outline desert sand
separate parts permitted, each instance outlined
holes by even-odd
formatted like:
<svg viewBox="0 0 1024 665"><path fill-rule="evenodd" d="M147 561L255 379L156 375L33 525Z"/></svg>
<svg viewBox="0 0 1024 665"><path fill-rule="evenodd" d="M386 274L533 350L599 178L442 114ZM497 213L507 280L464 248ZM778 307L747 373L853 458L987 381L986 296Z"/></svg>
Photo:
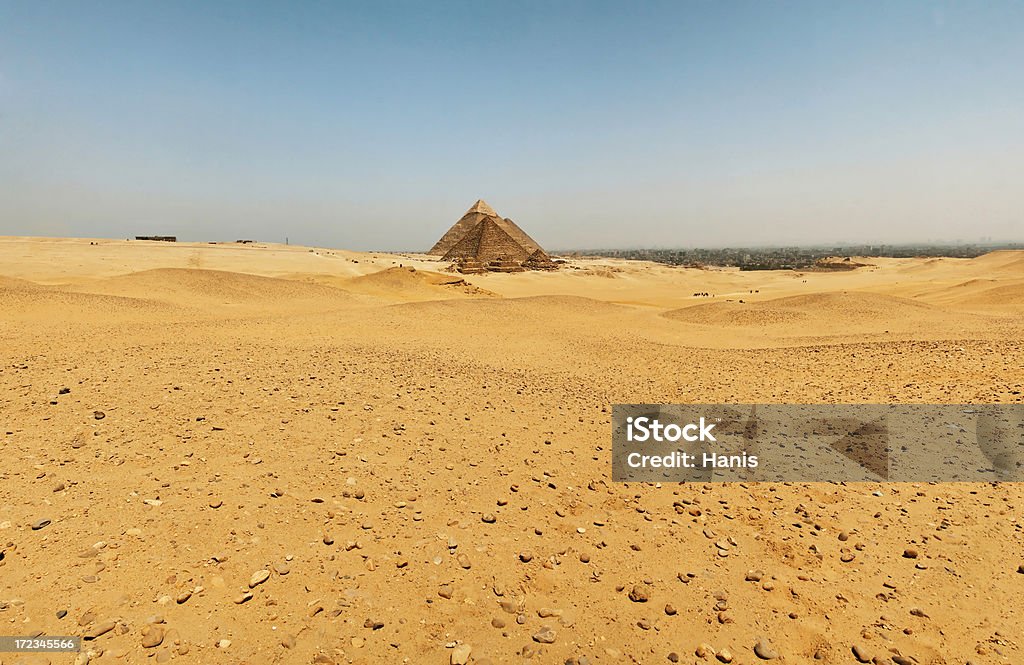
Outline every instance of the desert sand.
<svg viewBox="0 0 1024 665"><path fill-rule="evenodd" d="M748 272L688 269L614 260L570 260L560 271L466 276L449 274L434 257L281 246L7 237L0 247L0 635L85 635L84 654L0 655L0 663L718 663L779 663L1024 664L1024 487L1018 484L615 484L610 481L610 405L637 402L851 402L1018 403L1024 401L1024 253L997 252L974 259L857 259L869 266L846 272Z"/></svg>

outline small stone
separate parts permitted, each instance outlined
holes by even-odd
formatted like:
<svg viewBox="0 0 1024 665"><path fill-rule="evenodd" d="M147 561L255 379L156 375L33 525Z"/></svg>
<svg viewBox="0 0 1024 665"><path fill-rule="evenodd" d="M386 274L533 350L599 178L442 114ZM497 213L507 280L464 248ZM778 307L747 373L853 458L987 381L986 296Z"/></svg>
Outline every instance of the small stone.
<svg viewBox="0 0 1024 665"><path fill-rule="evenodd" d="M1018 566L1017 573L1020 574L1024 574L1024 564L1022 564Z"/></svg>
<svg viewBox="0 0 1024 665"><path fill-rule="evenodd" d="M628 595L629 599L634 602L640 603L649 601L649 595L647 590L637 585L634 585Z"/></svg>
<svg viewBox="0 0 1024 665"><path fill-rule="evenodd" d="M527 563L532 560L534 555L531 551L524 551L519 554L519 558L521 562Z"/></svg>
<svg viewBox="0 0 1024 665"><path fill-rule="evenodd" d="M217 509L221 507L223 505L223 501L219 500L217 500L209 503L209 507L213 509Z"/></svg>
<svg viewBox="0 0 1024 665"><path fill-rule="evenodd" d="M296 643L296 636L288 634L282 637L280 642L281 646L287 649L291 649L295 647Z"/></svg>
<svg viewBox="0 0 1024 665"><path fill-rule="evenodd" d="M236 597L233 602L239 605L243 604L247 602L253 598L253 594L251 591L247 591L242 594Z"/></svg>
<svg viewBox="0 0 1024 665"><path fill-rule="evenodd" d="M549 644L554 643L556 635L554 630L548 626L543 626L542 628L532 635L532 639L538 643Z"/></svg>
<svg viewBox="0 0 1024 665"><path fill-rule="evenodd" d="M116 623L113 621L106 621L95 626L82 636L87 640L93 640L111 631L116 627Z"/></svg>
<svg viewBox="0 0 1024 665"><path fill-rule="evenodd" d="M673 616L677 614L677 609L671 604L666 604L664 610L665 614L669 616Z"/></svg>
<svg viewBox="0 0 1024 665"><path fill-rule="evenodd" d="M467 554L461 553L457 558L459 565L464 569L471 569L471 563Z"/></svg>
<svg viewBox="0 0 1024 665"><path fill-rule="evenodd" d="M779 654L771 647L765 637L758 640L753 649L756 656L763 660L772 660L778 658Z"/></svg>
<svg viewBox="0 0 1024 665"><path fill-rule="evenodd" d="M232 644L231 640L227 639L221 639L216 644L217 648L224 649L228 649Z"/></svg>
<svg viewBox="0 0 1024 665"><path fill-rule="evenodd" d="M730 663L733 661L734 657L730 650L728 648L724 648L716 653L716 657L720 662L725 663Z"/></svg>
<svg viewBox="0 0 1024 665"><path fill-rule="evenodd" d="M67 488L66 487L65 483L61 482L58 482L53 488L53 492L60 492Z"/></svg>
<svg viewBox="0 0 1024 665"><path fill-rule="evenodd" d="M483 522L491 524L496 522L496 518L493 514L489 513L485 513L481 518Z"/></svg>
<svg viewBox="0 0 1024 665"><path fill-rule="evenodd" d="M254 572L249 582L249 587L253 588L265 582L270 578L271 574L269 570L264 569Z"/></svg>
<svg viewBox="0 0 1024 665"><path fill-rule="evenodd" d="M452 651L450 658L451 665L467 665L470 656L472 652L472 647L467 644L458 644Z"/></svg>
<svg viewBox="0 0 1024 665"><path fill-rule="evenodd" d="M445 599L451 599L453 596L453 587L450 585L442 585L438 591L438 595Z"/></svg>
<svg viewBox="0 0 1024 665"><path fill-rule="evenodd" d="M764 573L759 570L751 570L746 573L745 580L747 581L760 582L763 577Z"/></svg>
<svg viewBox="0 0 1024 665"><path fill-rule="evenodd" d="M182 604L189 600L193 594L193 590L185 590L180 593L176 598L176 604Z"/></svg>
<svg viewBox="0 0 1024 665"><path fill-rule="evenodd" d="M145 648L154 648L162 643L164 638L164 629L158 625L152 625L142 630L142 646Z"/></svg>
<svg viewBox="0 0 1024 665"><path fill-rule="evenodd" d="M97 410L93 412L93 415L96 420L101 420L105 418L105 413L102 411Z"/></svg>
<svg viewBox="0 0 1024 665"><path fill-rule="evenodd" d="M869 663L872 661L872 657L867 649L858 644L854 644L851 649L854 656L860 663Z"/></svg>
<svg viewBox="0 0 1024 665"><path fill-rule="evenodd" d="M679 655L675 652L671 652L667 655L667 659L671 662L674 663L678 663L680 659Z"/></svg>
<svg viewBox="0 0 1024 665"><path fill-rule="evenodd" d="M505 628L506 624L505 620L499 617L494 617L491 622L492 627L499 629Z"/></svg>
<svg viewBox="0 0 1024 665"><path fill-rule="evenodd" d="M40 530L51 524L51 520L47 518L42 518L37 520L31 524L31 530Z"/></svg>
<svg viewBox="0 0 1024 665"><path fill-rule="evenodd" d="M63 619L68 613L69 612L65 609L61 609L56 612L56 617L59 619Z"/></svg>
<svg viewBox="0 0 1024 665"><path fill-rule="evenodd" d="M917 559L919 555L917 550L913 548L908 548L904 550L903 557L909 559Z"/></svg>
<svg viewBox="0 0 1024 665"><path fill-rule="evenodd" d="M369 628L373 630L378 630L383 628L385 624L384 622L377 619L366 619L364 623L364 628Z"/></svg>

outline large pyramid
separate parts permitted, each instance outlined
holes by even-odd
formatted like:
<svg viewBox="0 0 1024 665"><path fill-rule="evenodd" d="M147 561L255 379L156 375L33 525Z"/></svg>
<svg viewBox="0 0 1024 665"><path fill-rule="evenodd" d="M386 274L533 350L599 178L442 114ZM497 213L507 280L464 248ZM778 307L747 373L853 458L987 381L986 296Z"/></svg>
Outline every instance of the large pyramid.
<svg viewBox="0 0 1024 665"><path fill-rule="evenodd" d="M523 248L529 250L528 254L540 249L540 245L521 229L510 219L502 218L492 207L482 200L478 200L437 242L429 251L428 254L444 256L472 230L484 220L489 220Z"/></svg>
<svg viewBox="0 0 1024 665"><path fill-rule="evenodd" d="M524 247L499 225L497 218L486 217L471 229L450 249L443 255L443 260L450 261L468 260L484 264L496 261L514 262L520 264L526 261L534 252Z"/></svg>

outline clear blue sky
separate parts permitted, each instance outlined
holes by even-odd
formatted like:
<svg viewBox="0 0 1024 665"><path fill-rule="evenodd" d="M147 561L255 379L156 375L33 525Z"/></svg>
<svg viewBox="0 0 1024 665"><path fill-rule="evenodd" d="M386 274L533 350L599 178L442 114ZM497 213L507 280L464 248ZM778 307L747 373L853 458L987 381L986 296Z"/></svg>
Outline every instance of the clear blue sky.
<svg viewBox="0 0 1024 665"><path fill-rule="evenodd" d="M250 238L361 249L426 249L478 198L484 198L550 248L664 246L851 241L1024 239L1024 2L507 2L64 2L0 0L0 235L62 235L108 237L167 232L190 240Z"/></svg>

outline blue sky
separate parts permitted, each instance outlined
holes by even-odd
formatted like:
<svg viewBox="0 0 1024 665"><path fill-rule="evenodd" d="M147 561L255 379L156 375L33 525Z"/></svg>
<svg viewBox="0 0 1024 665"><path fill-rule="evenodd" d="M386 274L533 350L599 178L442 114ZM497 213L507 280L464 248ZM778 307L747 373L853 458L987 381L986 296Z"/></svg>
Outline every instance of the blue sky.
<svg viewBox="0 0 1024 665"><path fill-rule="evenodd" d="M805 2L409 2L0 2L0 234L112 237L161 232L195 240L248 238L359 249L425 249L480 196L551 248L715 245L800 242L1024 239L1024 2Z"/></svg>

